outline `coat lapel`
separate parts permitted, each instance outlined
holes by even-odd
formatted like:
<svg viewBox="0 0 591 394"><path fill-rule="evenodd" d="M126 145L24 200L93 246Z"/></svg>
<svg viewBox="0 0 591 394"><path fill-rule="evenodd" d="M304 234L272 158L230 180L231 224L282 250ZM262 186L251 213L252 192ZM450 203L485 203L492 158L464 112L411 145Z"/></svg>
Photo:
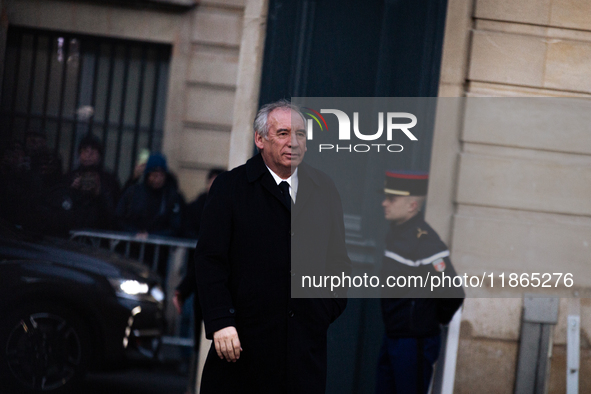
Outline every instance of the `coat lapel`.
<svg viewBox="0 0 591 394"><path fill-rule="evenodd" d="M288 210L283 201L283 197L279 188L265 164L260 153L259 153L247 162L247 173L248 181L252 183L256 181L260 178L261 185L270 193L275 196L284 208Z"/></svg>
<svg viewBox="0 0 591 394"><path fill-rule="evenodd" d="M283 197L279 188L271 174L267 170L267 173L262 176L261 181L262 186L269 191L272 195L276 197L281 204L285 209L289 209L285 205Z"/></svg>
<svg viewBox="0 0 591 394"><path fill-rule="evenodd" d="M306 204L314 193L317 186L318 181L307 164L301 163L298 169L298 179L299 183L298 188L296 202L292 209L292 219L297 218L304 208Z"/></svg>
<svg viewBox="0 0 591 394"><path fill-rule="evenodd" d="M291 216L292 219L296 218L304 208L306 204L314 194L316 188L320 185L320 181L314 169L305 163L303 161L298 168L298 176L299 182L296 203L292 205ZM271 174L267 169L260 153L248 160L246 169L247 173L248 181L252 183L260 179L261 185L278 200L287 211L288 209L283 202L283 197Z"/></svg>

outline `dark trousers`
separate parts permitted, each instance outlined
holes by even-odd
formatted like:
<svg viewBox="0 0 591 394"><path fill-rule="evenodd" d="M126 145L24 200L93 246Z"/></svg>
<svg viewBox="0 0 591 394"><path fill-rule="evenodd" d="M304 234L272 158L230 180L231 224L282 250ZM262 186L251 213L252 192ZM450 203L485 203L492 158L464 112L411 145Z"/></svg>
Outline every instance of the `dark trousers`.
<svg viewBox="0 0 591 394"><path fill-rule="evenodd" d="M438 335L433 337L415 338L389 338L385 336L379 355L376 388L376 394L426 394L428 391L434 365L438 357L442 338Z"/></svg>

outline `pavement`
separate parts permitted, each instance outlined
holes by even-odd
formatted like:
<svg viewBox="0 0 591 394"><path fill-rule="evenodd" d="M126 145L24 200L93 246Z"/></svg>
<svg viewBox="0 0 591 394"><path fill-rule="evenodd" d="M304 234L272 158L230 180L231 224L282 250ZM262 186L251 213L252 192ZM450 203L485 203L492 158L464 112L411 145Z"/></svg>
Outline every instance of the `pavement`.
<svg viewBox="0 0 591 394"><path fill-rule="evenodd" d="M131 367L125 370L108 372L92 373L87 375L86 379L81 388L80 394L185 394L188 381L187 373L180 372L177 364L160 364L155 366Z"/></svg>

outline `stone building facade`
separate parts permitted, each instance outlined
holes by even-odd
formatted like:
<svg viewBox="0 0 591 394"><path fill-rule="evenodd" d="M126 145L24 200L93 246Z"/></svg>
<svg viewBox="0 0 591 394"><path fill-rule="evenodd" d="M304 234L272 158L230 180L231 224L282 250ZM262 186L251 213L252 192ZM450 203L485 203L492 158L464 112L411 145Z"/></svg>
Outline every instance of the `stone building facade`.
<svg viewBox="0 0 591 394"><path fill-rule="evenodd" d="M251 124L258 105L268 0L204 0L192 5L179 0L113 3L92 1L35 0L0 0L3 39L10 24L14 25L169 44L172 48L162 148L188 200L204 189L206 172L213 167L232 168L244 162L253 152ZM477 127L465 128L466 108L438 114L432 154L430 190L439 190L428 199L427 219L450 246L457 271L468 270L476 258L522 260L528 268L550 273L566 259L569 263L565 268L587 273L591 240L591 134L585 129L563 131L542 128L534 139L528 133L492 134ZM584 0L449 0L444 42L439 93L440 97L562 97L591 98L591 3ZM507 393L513 391L518 354L522 299L467 299L463 313L454 392L462 393ZM578 302L563 299L554 333L549 386L549 393L565 392L566 366L566 315L574 310L582 316L580 393L591 391L591 303L587 298ZM539 186L535 190L522 183L523 178ZM163 2L182 7L162 8ZM509 185L499 192L498 184ZM3 53L4 39L0 43Z"/></svg>
<svg viewBox="0 0 591 394"><path fill-rule="evenodd" d="M172 45L162 150L169 157L170 167L177 173L183 191L188 200L193 198L204 188L207 171L212 167L228 167L234 106L237 93L241 42L243 38L244 21L249 19L247 13L255 13L257 19L263 18L257 1L252 3L246 11L246 0L201 1L198 5L193 1L167 1L121 2L117 5L108 2L48 1L2 1L3 46L5 44L7 27L11 25L83 34L98 37L108 37ZM245 56L245 62L252 68L254 55ZM246 49L250 48L253 37L248 35ZM253 78L250 74L243 85L248 85Z"/></svg>
<svg viewBox="0 0 591 394"><path fill-rule="evenodd" d="M433 149L431 190L445 191L429 197L427 217L452 246L452 255L459 271L470 269L470 265L501 260L516 264L521 272L576 272L575 277L582 282L588 281L591 232L591 206L588 197L591 191L591 142L587 126L559 130L548 127L532 129L516 123L514 129L490 131L469 120L471 114L464 108L439 116ZM448 10L440 84L440 97L572 97L587 100L591 97L591 69L587 66L591 60L591 5L585 1L534 1L450 0ZM464 308L455 387L457 393L496 393L513 391L517 366L522 298L506 299L467 299ZM561 299L558 323L554 328L548 393L565 393L566 377L566 318L569 313L581 314L581 351L580 392L591 391L590 368L591 302L587 299L575 300Z"/></svg>

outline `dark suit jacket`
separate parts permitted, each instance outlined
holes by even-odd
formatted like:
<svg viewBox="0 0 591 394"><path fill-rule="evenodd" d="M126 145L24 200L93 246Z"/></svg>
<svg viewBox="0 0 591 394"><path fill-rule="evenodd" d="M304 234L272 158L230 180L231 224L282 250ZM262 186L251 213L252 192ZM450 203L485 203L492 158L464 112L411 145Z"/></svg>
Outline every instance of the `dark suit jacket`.
<svg viewBox="0 0 591 394"><path fill-rule="evenodd" d="M329 324L341 314L347 304L344 296L320 299L291 299L290 294L291 282L297 280L299 274L291 271L291 246L294 258L307 261L319 271L349 273L350 263L345 250L342 209L337 190L328 176L302 163L298 171L299 183L297 201L291 212L284 203L279 189L258 153L244 165L217 177L210 191L204 212L196 255L196 273L207 338L211 338L214 332L228 326L236 326L243 350L237 363L230 363L217 357L213 345L207 360L202 381L201 393L324 393L326 378L326 334ZM321 234L313 238L306 234ZM311 225L315 226L314 231L309 231Z"/></svg>

